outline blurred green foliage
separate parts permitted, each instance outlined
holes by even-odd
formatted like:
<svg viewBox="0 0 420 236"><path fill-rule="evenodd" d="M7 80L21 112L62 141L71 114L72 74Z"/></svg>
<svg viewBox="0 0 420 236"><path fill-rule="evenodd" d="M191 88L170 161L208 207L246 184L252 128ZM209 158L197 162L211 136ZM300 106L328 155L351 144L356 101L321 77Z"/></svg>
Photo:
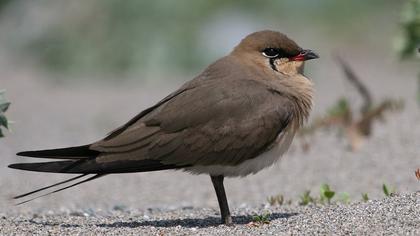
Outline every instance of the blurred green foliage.
<svg viewBox="0 0 420 236"><path fill-rule="evenodd" d="M350 202L350 197L349 193L345 192L341 192L343 193L340 193L339 197L338 197L340 202L345 204L349 204Z"/></svg>
<svg viewBox="0 0 420 236"><path fill-rule="evenodd" d="M331 107L328 111L328 116L333 117L343 117L347 115L350 111L350 105L346 98L340 98L336 103L336 104Z"/></svg>
<svg viewBox="0 0 420 236"><path fill-rule="evenodd" d="M420 47L420 0L408 0L402 11L402 19L401 24L402 30L402 34L397 46L400 54L402 58L413 58L417 54Z"/></svg>
<svg viewBox="0 0 420 236"><path fill-rule="evenodd" d="M0 0L0 12L3 8L3 7L7 6L12 0Z"/></svg>
<svg viewBox="0 0 420 236"><path fill-rule="evenodd" d="M5 113L8 109L10 105L10 102L7 102L4 96L4 91L0 91L0 137L4 137L3 130L2 132L2 127L8 129L8 121L5 115Z"/></svg>
<svg viewBox="0 0 420 236"><path fill-rule="evenodd" d="M69 73L95 74L110 77L127 73L142 74L155 71L165 74L183 73L200 68L227 52L223 51L214 52L216 47L209 47L206 41L209 34L224 34L228 32L238 32L237 28L242 27L245 31L268 28L278 29L286 24L307 30L309 21L312 29L325 31L329 37L354 37L352 29L366 25L372 15L385 9L391 9L400 4L392 0L350 1L322 0L318 1L270 0L265 1L249 0L238 1L232 0L158 0L154 1L138 0L74 0L70 1L60 0L16 0L9 3L0 14L6 14L9 9L11 20L16 22L11 31L3 35L8 41L7 48L21 54L21 58L34 60L48 71L64 74ZM219 35L211 40L219 39L218 45L227 45L222 39L224 35Z"/></svg>
<svg viewBox="0 0 420 236"><path fill-rule="evenodd" d="M397 48L402 59L419 59L420 57L415 54L420 55L420 0L408 0L403 9L401 14L402 18L401 22L402 34L400 34L397 42ZM420 71L418 77L417 101L420 106Z"/></svg>

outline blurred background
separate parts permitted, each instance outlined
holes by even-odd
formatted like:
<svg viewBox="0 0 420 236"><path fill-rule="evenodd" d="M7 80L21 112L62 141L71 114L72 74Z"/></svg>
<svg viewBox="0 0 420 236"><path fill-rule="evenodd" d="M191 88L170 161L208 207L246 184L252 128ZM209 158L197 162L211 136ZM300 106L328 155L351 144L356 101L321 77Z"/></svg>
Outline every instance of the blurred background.
<svg viewBox="0 0 420 236"><path fill-rule="evenodd" d="M131 0L32 0L0 0L0 90L5 90L4 100L12 102L7 112L9 132L3 127L5 138L0 139L0 186L2 194L0 204L3 209L20 210L24 209L110 207L120 204L130 207L216 206L217 202L207 176L192 177L185 173L168 171L156 173L110 176L71 190L41 199L18 208L12 207L9 199L12 195L64 179L64 175L26 173L7 169L6 165L18 160L14 154L19 151L78 145L97 140L202 71L208 64L225 55L246 35L258 30L269 29L285 33L303 47L313 49L321 55L321 59L308 62L304 73L314 81L317 90L314 110L306 132L298 136L289 152L277 166L248 178L227 180L227 190L233 206L265 204L268 196L280 194L296 200L304 190L311 190L316 194L321 183L328 183L338 191L348 193L356 202L364 192L373 198L381 197L381 184L386 183L400 192L418 191L419 184L413 173L420 166L420 114L417 102L420 69L417 49L420 44L420 4L418 0L396 1L392 0L350 1L320 0L285 1L181 0L161 0L153 1ZM349 77L349 70L368 91L368 96L360 92ZM359 109L368 103L369 109Z"/></svg>

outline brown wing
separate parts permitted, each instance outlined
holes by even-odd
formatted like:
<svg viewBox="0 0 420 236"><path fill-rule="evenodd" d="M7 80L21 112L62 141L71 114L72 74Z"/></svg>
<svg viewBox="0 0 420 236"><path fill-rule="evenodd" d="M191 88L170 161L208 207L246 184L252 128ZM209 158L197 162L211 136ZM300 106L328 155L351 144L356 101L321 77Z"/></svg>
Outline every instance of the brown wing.
<svg viewBox="0 0 420 236"><path fill-rule="evenodd" d="M103 140L92 145L91 149L102 152L95 161L100 162L111 162L119 160L141 160L148 159L157 160L164 164L179 165L204 165L217 164L234 165L256 156L267 148L287 125L291 117L288 100L280 94L274 92L266 85L255 80L243 79L208 80L198 86L184 90L127 127L121 132L112 138Z"/></svg>

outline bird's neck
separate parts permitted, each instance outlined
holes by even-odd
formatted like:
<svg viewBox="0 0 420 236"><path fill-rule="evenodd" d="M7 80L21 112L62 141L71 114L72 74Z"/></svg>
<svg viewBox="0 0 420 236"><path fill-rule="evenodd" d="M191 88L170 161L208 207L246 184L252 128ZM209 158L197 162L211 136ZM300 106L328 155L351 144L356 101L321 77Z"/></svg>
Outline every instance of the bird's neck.
<svg viewBox="0 0 420 236"><path fill-rule="evenodd" d="M281 62L276 66L279 70L278 75L279 78L275 80L279 86L279 90L291 99L293 103L295 121L298 126L302 126L304 122L308 119L310 111L311 111L313 102L313 84L311 80L307 78L303 75L304 65L304 61L287 61L285 62ZM288 76L285 79L284 75Z"/></svg>
<svg viewBox="0 0 420 236"><path fill-rule="evenodd" d="M307 78L301 74L297 74L290 80L285 80L281 81L282 85L288 90L285 93L291 100L293 103L293 109L294 117L297 121L297 125L302 126L309 116L313 103L313 94L314 92L313 87L313 83Z"/></svg>
<svg viewBox="0 0 420 236"><path fill-rule="evenodd" d="M274 89L284 96L288 97L291 102L292 106L292 111L295 122L296 128L301 127L308 118L313 104L313 98L314 90L312 81L303 75L299 73L294 75L271 80L271 81L275 83L271 83Z"/></svg>

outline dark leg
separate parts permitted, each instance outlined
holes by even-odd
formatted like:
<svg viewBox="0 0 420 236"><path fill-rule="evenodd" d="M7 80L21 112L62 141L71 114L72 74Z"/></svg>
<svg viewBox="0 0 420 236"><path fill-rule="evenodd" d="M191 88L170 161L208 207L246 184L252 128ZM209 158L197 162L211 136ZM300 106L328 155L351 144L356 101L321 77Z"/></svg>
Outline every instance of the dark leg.
<svg viewBox="0 0 420 236"><path fill-rule="evenodd" d="M223 174L218 176L211 176L211 178L217 197L220 209L222 223L226 225L232 225L232 220L230 212L223 183L224 178Z"/></svg>

